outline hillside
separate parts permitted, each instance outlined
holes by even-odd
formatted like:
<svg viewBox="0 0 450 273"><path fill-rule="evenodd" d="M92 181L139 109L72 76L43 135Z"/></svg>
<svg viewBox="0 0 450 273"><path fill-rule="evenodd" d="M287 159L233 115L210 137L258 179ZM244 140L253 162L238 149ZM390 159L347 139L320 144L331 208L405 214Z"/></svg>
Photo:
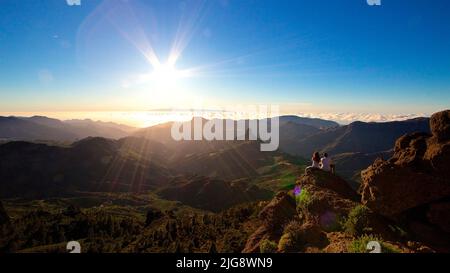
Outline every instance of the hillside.
<svg viewBox="0 0 450 273"><path fill-rule="evenodd" d="M170 182L168 186L164 186L157 191L158 195L165 199L172 200L176 200L193 207L211 211L218 212L238 204L245 203L251 201L268 199L272 196L272 192L258 188L257 186L251 186L242 181L233 183L224 181L201 177L183 177Z"/></svg>
<svg viewBox="0 0 450 273"><path fill-rule="evenodd" d="M118 140L99 138L89 138L75 142L69 147L52 146L25 142L10 142L0 146L0 196L4 198L20 197L39 198L57 196L73 195L80 191L98 191L139 192L153 190L169 185L173 178L178 176L187 177L199 176L214 177L221 177L221 180L229 180L255 177L259 175L258 170L265 166L273 164L273 153L261 153L257 142L241 142L225 145L220 142L221 149L216 152L204 152L200 149L197 153L183 155L176 151L166 148L164 144L141 138L131 137ZM248 200L260 199L261 195L255 190L256 194L253 199L253 192L250 193ZM223 196L226 200L233 200L235 191ZM230 206L225 203L221 206L214 206L222 208ZM228 182L223 182L225 189L229 186ZM205 192L205 201L211 192ZM245 197L239 198L235 197L239 200L245 201ZM186 201L181 196L179 201Z"/></svg>
<svg viewBox="0 0 450 273"><path fill-rule="evenodd" d="M296 145L291 149L291 153L309 158L314 151L327 152L332 155L351 152L360 153L375 153L390 150L394 146L396 139L405 134L416 132L430 132L429 119L425 118L419 118L410 120L402 121L375 123L354 122L348 125L323 131L308 137L304 139L300 139Z"/></svg>
<svg viewBox="0 0 450 273"><path fill-rule="evenodd" d="M53 140L57 141L72 140L76 138L76 134L61 128L56 128L15 117L0 117L0 139L21 140Z"/></svg>
<svg viewBox="0 0 450 273"><path fill-rule="evenodd" d="M75 120L63 121L42 116L34 116L32 117L0 117L0 139L11 140L38 141L59 141L63 142L72 141L89 137L121 138L127 136L136 130L135 128L123 125L107 122L93 121L88 119L84 120Z"/></svg>
<svg viewBox="0 0 450 273"><path fill-rule="evenodd" d="M333 121L316 118L310 118L295 116L280 116L279 119L280 120L280 124L287 123L291 123L313 127L317 129L327 129L332 128L339 127L338 123Z"/></svg>
<svg viewBox="0 0 450 273"><path fill-rule="evenodd" d="M164 183L169 175L166 168L154 162L124 153L120 149L119 142L101 138L91 138L75 143L69 147L62 147L23 142L10 142L0 146L0 196L5 197L38 197L71 194L77 191L142 191Z"/></svg>

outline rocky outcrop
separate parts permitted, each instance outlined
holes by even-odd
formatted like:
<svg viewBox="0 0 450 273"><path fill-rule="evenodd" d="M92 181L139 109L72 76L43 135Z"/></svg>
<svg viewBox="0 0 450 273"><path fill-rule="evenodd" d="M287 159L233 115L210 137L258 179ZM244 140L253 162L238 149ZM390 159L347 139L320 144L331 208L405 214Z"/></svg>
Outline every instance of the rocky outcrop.
<svg viewBox="0 0 450 273"><path fill-rule="evenodd" d="M274 199L263 208L259 215L262 225L248 239L244 252L251 253L258 252L260 243L266 240L278 242L278 252L313 252L324 248L329 244L327 234L338 230L342 232L342 221L348 217L349 213L359 205L359 197L346 181L337 176L319 169L313 169L308 171L298 179L295 189L291 193L281 192L276 195ZM388 225L382 218L371 212L369 221L367 223L376 235L384 235L390 232L385 230Z"/></svg>
<svg viewBox="0 0 450 273"><path fill-rule="evenodd" d="M450 160L450 124L442 124L449 121L450 110L434 114L430 120L431 128L433 135L429 135L422 133L416 133L399 138L396 143L393 157L388 161L379 160L362 172L362 202L377 212L388 217L393 217L409 209L440 200L450 195L450 171L448 167Z"/></svg>
<svg viewBox="0 0 450 273"><path fill-rule="evenodd" d="M450 140L450 110L445 111L434 114L431 118L430 122L431 130L433 134L437 139L439 141L446 141Z"/></svg>
<svg viewBox="0 0 450 273"><path fill-rule="evenodd" d="M272 201L262 209L259 215L262 224L259 229L250 236L245 247L244 252L248 253L259 252L259 243L266 239L278 242L280 240L279 251L283 252L290 251L301 251L307 246L318 246L323 247L326 240L326 236L325 231L332 230L357 204L358 197L354 190L342 179L328 172L323 171L319 169L308 170L305 175L301 176L297 182L297 188L307 196L304 205L297 205L295 199L294 195L299 195L300 191L291 195L285 192L278 193ZM288 226L296 226L295 231L295 235L290 235L294 232L285 231ZM290 241L296 241L294 248L285 246L293 243ZM293 236L298 238L294 240L288 236ZM296 221L298 225L290 225Z"/></svg>
<svg viewBox="0 0 450 273"><path fill-rule="evenodd" d="M295 189L290 193L282 192L278 193L273 200L261 210L259 217L262 224L248 239L243 252L250 253L260 252L260 242L268 240L278 243L278 252L315 252L324 250L330 242L328 234L341 233L346 233L343 223L361 205L359 202L360 198L347 182L334 174L317 169L309 170L297 180ZM363 225L364 234L372 234L387 240L397 239L389 228L390 222L383 217L366 208ZM357 237L362 234L352 234L351 238Z"/></svg>
<svg viewBox="0 0 450 273"><path fill-rule="evenodd" d="M328 172L323 171L319 169L311 169L297 181L297 185L300 191L298 195L303 193L308 196L304 204L298 206L298 211L300 216L304 221L316 224L325 230L333 229L343 217L347 216L350 210L357 206L358 197L354 190L348 185L346 181Z"/></svg>
<svg viewBox="0 0 450 273"><path fill-rule="evenodd" d="M340 177L329 172L324 171L320 169L313 168L306 171L306 174L300 177L297 182L297 185L304 186L313 186L318 187L322 190L328 190L333 192L344 198L356 201L358 201L359 197L356 193L345 180Z"/></svg>
<svg viewBox="0 0 450 273"><path fill-rule="evenodd" d="M259 214L262 224L249 238L243 251L245 253L252 253L259 252L260 246L260 242L266 239L273 240L279 239L285 225L297 216L295 200L285 192L279 192L270 203L265 206Z"/></svg>
<svg viewBox="0 0 450 273"><path fill-rule="evenodd" d="M449 237L450 227L449 221L450 217L450 161L450 110L433 114L430 121L432 135L425 133L414 133L400 137L396 142L393 156L389 161L379 160L362 172L362 182L361 186L362 202L376 212L397 221L401 221L407 224L416 235L426 241L447 244L450 240L444 240Z"/></svg>

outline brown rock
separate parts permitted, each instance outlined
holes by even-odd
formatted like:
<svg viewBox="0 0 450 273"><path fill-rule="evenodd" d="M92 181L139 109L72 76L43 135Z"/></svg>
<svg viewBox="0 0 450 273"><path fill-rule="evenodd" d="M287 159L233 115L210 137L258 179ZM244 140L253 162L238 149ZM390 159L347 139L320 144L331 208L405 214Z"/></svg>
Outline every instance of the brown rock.
<svg viewBox="0 0 450 273"><path fill-rule="evenodd" d="M432 115L430 120L430 124L431 130L434 136L440 141L446 141L450 140L450 110L446 110L446 111L439 112Z"/></svg>
<svg viewBox="0 0 450 273"><path fill-rule="evenodd" d="M261 211L259 216L266 226L273 228L279 228L292 219L296 214L296 209L295 200L285 192L279 192L271 202Z"/></svg>
<svg viewBox="0 0 450 273"><path fill-rule="evenodd" d="M300 229L301 237L304 238L305 245L306 244L310 246L325 247L329 243L325 232L322 231L321 227L312 223L304 223Z"/></svg>
<svg viewBox="0 0 450 273"><path fill-rule="evenodd" d="M270 228L264 225L262 225L248 238L246 244L244 248L243 253L259 253L260 249L260 244L263 240L267 239L276 241L277 237Z"/></svg>
<svg viewBox="0 0 450 273"><path fill-rule="evenodd" d="M332 174L319 170L315 170L302 176L297 182L297 184L302 190L307 192L309 196L309 200L307 204L298 206L299 213L305 221L316 224L325 230L332 230L338 225L340 220L344 217L346 217L350 210L354 208L358 203L353 200L357 199L357 196L353 189L342 179Z"/></svg>
<svg viewBox="0 0 450 273"><path fill-rule="evenodd" d="M298 183L302 185L313 185L321 188L322 189L330 190L334 192L340 196L344 198L357 201L359 197L356 193L350 186L347 182L338 176L320 169L311 169L299 179Z"/></svg>
<svg viewBox="0 0 450 273"><path fill-rule="evenodd" d="M403 166L408 165L416 164L416 165L420 164L427 149L427 139L431 136L426 133L414 133L412 134L408 134L401 137L396 141L395 145L393 159L392 157L391 161Z"/></svg>
<svg viewBox="0 0 450 273"><path fill-rule="evenodd" d="M448 180L444 178L436 177L431 174L420 172L416 172L413 167L401 167L395 164L383 161L377 161L362 173L362 203L366 205L376 212L388 217L392 217L400 213L412 208L438 200L450 195L450 184Z"/></svg>
<svg viewBox="0 0 450 273"><path fill-rule="evenodd" d="M361 189L362 197L362 203L384 216L393 217L410 209L440 200L450 195L450 168L448 168L450 161L450 110L434 114L430 120L433 136L423 133L415 133L403 136L397 140L393 157L388 161L379 160L361 173L362 179Z"/></svg>
<svg viewBox="0 0 450 273"><path fill-rule="evenodd" d="M248 239L244 248L243 253L257 253L260 249L260 241L267 239L277 242L281 235L283 229L286 224L297 216L295 200L285 192L279 192L274 198L274 199L265 206L259 214L262 224Z"/></svg>
<svg viewBox="0 0 450 273"><path fill-rule="evenodd" d="M424 155L424 159L429 163L431 170L435 176L446 177L449 182L450 180L450 168L448 167L450 163L450 140L446 142L437 142L437 138L433 137L428 140L428 147L426 152Z"/></svg>

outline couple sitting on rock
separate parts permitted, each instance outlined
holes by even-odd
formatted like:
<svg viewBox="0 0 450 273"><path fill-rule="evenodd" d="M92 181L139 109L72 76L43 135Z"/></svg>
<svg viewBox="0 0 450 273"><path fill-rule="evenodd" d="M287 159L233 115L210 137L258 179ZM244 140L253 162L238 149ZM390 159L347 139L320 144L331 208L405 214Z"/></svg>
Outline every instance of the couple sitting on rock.
<svg viewBox="0 0 450 273"><path fill-rule="evenodd" d="M331 172L334 173L334 164L332 164L331 159L326 152L325 152L321 158L319 152L314 152L314 153L311 160L312 160L312 165L308 167L307 167L305 171L307 171L314 168L319 168L325 171Z"/></svg>

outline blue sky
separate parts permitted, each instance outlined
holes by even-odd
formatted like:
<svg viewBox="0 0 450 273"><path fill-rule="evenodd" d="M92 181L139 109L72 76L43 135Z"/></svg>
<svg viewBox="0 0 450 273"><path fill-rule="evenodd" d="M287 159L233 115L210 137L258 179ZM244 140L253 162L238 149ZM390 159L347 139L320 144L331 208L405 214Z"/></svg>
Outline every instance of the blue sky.
<svg viewBox="0 0 450 273"><path fill-rule="evenodd" d="M450 107L450 0L381 0L381 6L368 6L365 0L325 0L303 1L235 0L199 1L140 0L81 0L81 6L68 6L65 0L0 0L0 112L105 111L143 111L155 108L181 107L185 104L195 104L198 100L207 105L252 104L280 104L286 112L311 113L335 113L428 114ZM155 84L152 72L157 70L146 57L151 49L162 65L174 54L173 45L177 40L179 56L166 79ZM190 71L184 77L172 75L176 68L177 72Z"/></svg>

